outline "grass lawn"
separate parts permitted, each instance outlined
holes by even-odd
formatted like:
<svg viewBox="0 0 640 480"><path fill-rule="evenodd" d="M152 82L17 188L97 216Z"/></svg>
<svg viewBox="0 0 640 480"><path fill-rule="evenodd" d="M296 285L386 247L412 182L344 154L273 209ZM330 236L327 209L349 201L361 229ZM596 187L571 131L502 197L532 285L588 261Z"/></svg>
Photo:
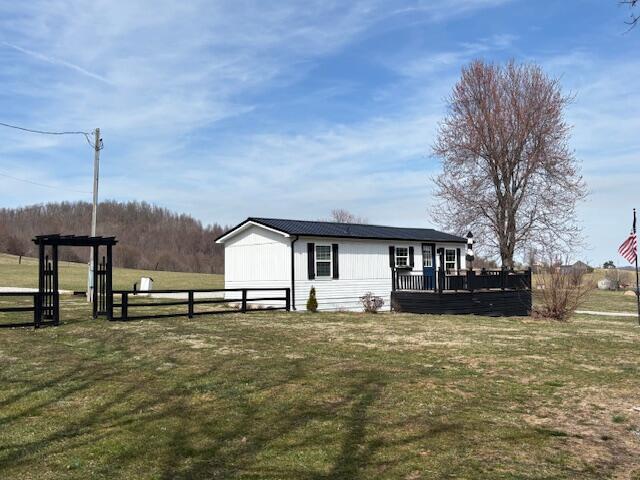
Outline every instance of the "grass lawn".
<svg viewBox="0 0 640 480"><path fill-rule="evenodd" d="M411 479L460 478L479 479L640 478L640 413L632 408L640 405L638 350L640 331L629 319L578 317L565 324L520 318L334 313L258 313L123 323L89 320L88 306L78 298L63 297L63 326L38 330L0 330L0 478L41 479L152 479L231 478L309 479L390 478Z"/></svg>
<svg viewBox="0 0 640 480"><path fill-rule="evenodd" d="M113 289L132 289L134 282L139 282L141 276L147 276L154 279L154 288L161 289L179 288L183 289L192 288L224 288L224 282L223 275L201 274L174 272L153 271L113 268ZM29 287L38 288L38 259L23 257L22 264L18 264L18 257L0 253L0 287ZM82 291L86 290L87 274L87 265L83 264L67 262L59 262L60 289ZM87 257L90 252L87 248Z"/></svg>
<svg viewBox="0 0 640 480"><path fill-rule="evenodd" d="M580 310L589 310L615 312L637 312L637 306L636 297L627 295L620 291L608 291L594 290L590 295L586 302L580 307Z"/></svg>

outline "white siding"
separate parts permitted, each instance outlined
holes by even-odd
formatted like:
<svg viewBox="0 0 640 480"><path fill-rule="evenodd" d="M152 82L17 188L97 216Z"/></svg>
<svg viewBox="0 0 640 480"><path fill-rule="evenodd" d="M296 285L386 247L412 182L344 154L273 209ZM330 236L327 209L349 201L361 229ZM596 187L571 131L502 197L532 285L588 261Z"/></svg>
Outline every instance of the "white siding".
<svg viewBox="0 0 640 480"><path fill-rule="evenodd" d="M256 226L252 226L229 239L224 243L225 249L224 255L225 261L225 288L286 288L291 286L290 245L290 239L279 234ZM280 292L264 292L266 295L259 295L259 292L253 292L248 296L280 296ZM239 294L228 292L224 298L235 299L239 298ZM274 303L263 301L260 305L274 305ZM284 302L277 302L278 306L282 306Z"/></svg>
<svg viewBox="0 0 640 480"><path fill-rule="evenodd" d="M384 299L384 310L390 310L391 270L389 263L389 246L414 248L414 267L412 273L418 275L422 274L422 242L409 242L382 240L367 240L332 238L300 237L294 245L295 279L295 308L305 311L310 289L314 285L320 310L362 310L359 298L369 292ZM291 242L295 237L289 238L257 226L252 226L225 241L225 288L285 288L291 286ZM339 279L327 278L308 279L307 246L309 242L316 244L339 244ZM465 245L458 243L436 243L434 248L460 248L461 268L465 268ZM238 298L236 294L227 294L227 298ZM439 268L439 259L436 254L436 268ZM260 302L266 305L270 302Z"/></svg>
<svg viewBox="0 0 640 480"><path fill-rule="evenodd" d="M300 310L306 309L306 303L311 287L315 286L319 310L361 310L359 297L368 292L383 298L385 304L383 309L388 310L390 302L391 282L391 271L389 267L388 248L392 243L378 241L301 237L295 245L295 271L296 287L295 298L296 308ZM339 246L339 279L327 279L317 278L313 280L308 279L307 242L330 245L336 242Z"/></svg>

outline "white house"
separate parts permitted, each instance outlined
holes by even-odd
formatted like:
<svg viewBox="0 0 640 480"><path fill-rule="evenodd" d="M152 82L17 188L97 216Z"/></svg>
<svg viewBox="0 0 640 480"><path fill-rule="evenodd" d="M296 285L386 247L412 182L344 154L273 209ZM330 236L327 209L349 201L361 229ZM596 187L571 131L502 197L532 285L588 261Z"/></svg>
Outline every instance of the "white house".
<svg viewBox="0 0 640 480"><path fill-rule="evenodd" d="M315 286L319 310L361 310L360 297L368 292L383 298L385 310L389 310L393 268L423 277L425 283L433 284L436 270L442 266L449 272L465 269L466 239L431 229L417 228L401 228L373 225L263 218L249 218L218 238L216 242L225 245L225 288L291 288L292 309L305 310L310 288Z"/></svg>

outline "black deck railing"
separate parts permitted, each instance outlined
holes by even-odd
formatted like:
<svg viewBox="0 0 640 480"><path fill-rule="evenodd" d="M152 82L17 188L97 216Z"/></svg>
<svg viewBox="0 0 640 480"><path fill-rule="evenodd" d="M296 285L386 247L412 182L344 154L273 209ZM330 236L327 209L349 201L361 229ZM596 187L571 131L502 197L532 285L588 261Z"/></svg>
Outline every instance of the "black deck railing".
<svg viewBox="0 0 640 480"><path fill-rule="evenodd" d="M5 313L32 312L33 314L32 321L15 322L5 323L0 322L0 328L29 327L38 328L42 326L53 325L57 325L57 319L42 319L41 310L43 307L40 301L40 292L0 292L0 298L31 298L31 305L0 306L0 314Z"/></svg>
<svg viewBox="0 0 640 480"><path fill-rule="evenodd" d="M127 320L154 319L184 316L191 318L195 316L231 313L273 310L290 310L291 304L290 288L238 288L236 289L195 289L173 290L154 290L149 292L136 290L114 290L112 294L120 296L121 302L113 304L114 310L113 320ZM176 311L160 313L131 315L129 311L133 308L159 308L169 306L187 306L186 311ZM186 294L188 298L168 301L140 301L132 302L131 299L150 298L148 294ZM228 293L231 292L240 293L240 298L211 298L197 299L195 293ZM233 309L229 308L217 310L196 311L196 305L216 305L239 304L239 308ZM282 302L282 306L250 307L251 302ZM271 296L263 292L281 292L280 296ZM116 308L120 310L120 316L115 316ZM256 292L260 292L258 297L250 295ZM164 298L156 298L152 300L164 300Z"/></svg>
<svg viewBox="0 0 640 480"><path fill-rule="evenodd" d="M516 271L507 269L493 270L484 269L480 271L459 271L455 273L448 273L442 270L435 272L435 276L426 276L419 274L408 274L393 270L393 290L418 290L443 292L448 291L501 290L531 290L531 270Z"/></svg>

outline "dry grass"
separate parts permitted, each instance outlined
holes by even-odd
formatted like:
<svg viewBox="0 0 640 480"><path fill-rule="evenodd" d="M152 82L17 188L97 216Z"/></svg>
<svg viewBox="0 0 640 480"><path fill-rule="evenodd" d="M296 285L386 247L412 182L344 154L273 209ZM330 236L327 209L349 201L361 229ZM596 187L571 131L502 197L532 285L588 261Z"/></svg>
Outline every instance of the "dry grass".
<svg viewBox="0 0 640 480"><path fill-rule="evenodd" d="M126 269L116 268L113 273L114 289L131 289L134 283L140 281L140 277L145 276L154 278L154 287L158 289L167 288L223 288L224 282L223 275L204 274ZM22 264L18 264L18 256L0 254L0 287L28 287L37 288L38 272L37 274L38 263L37 259L25 257L22 258ZM60 278L60 288L70 290L86 290L87 272L87 264L60 262L59 266Z"/></svg>
<svg viewBox="0 0 640 480"><path fill-rule="evenodd" d="M256 313L169 320L116 323L89 320L86 305L70 297L63 308L64 324L54 329L0 331L0 426L0 478L48 479L69 478L267 478L280 479L413 478L585 479L636 478L640 470L640 424L637 350L640 330L626 319L577 317L567 323L502 318L338 313Z"/></svg>

